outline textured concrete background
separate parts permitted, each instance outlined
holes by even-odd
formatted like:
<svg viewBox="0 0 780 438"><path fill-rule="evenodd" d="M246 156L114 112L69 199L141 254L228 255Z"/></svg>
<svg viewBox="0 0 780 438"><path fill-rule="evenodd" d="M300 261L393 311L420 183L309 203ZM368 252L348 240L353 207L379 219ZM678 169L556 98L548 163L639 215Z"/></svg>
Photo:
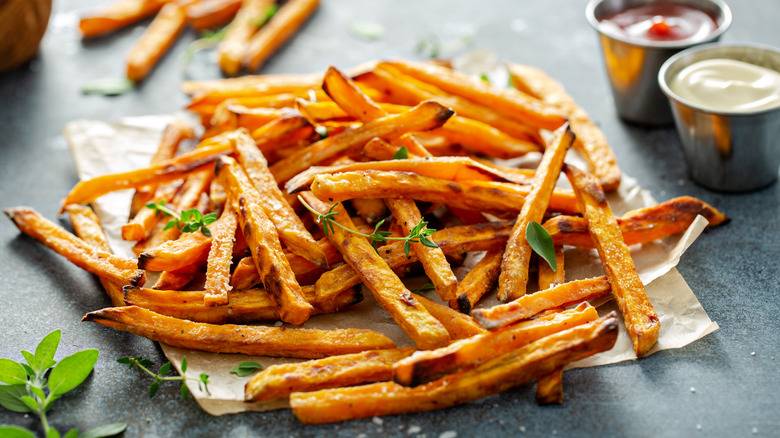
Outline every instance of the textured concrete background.
<svg viewBox="0 0 780 438"><path fill-rule="evenodd" d="M45 334L59 327L63 332L59 357L86 348L99 348L101 355L93 375L81 386L58 401L48 418L60 431L122 421L129 423L125 436L407 436L411 431L431 438L452 430L460 436L504 436L508 435L553 436L777 436L780 425L780 312L778 280L780 184L749 194L734 195L711 192L697 186L688 178L674 129L644 129L620 122L612 106L596 37L584 19L585 1L350 1L324 0L320 9L297 36L265 66L263 73L310 72L332 65L345 68L379 57L419 58L414 49L417 41L431 33L449 39L470 31L476 35L472 48L491 48L501 59L540 66L561 81L602 127L615 150L622 168L660 200L693 194L725 211L733 223L704 234L686 254L678 267L720 330L683 349L663 352L637 362L566 372L563 406L537 407L531 384L467 405L436 412L313 427L302 427L289 411L210 418L192 401L181 401L176 386L164 386L153 400L147 398L149 381L117 364L115 358L142 355L161 363L164 359L158 347L150 341L93 324L79 323L83 313L110 305L95 278L23 235L8 221L0 223L0 356L20 360L19 349L32 349ZM110 120L125 116L178 111L187 101L177 88L183 76L177 63L187 44L197 37L189 30L141 87L133 93L113 98L80 95L80 86L89 79L121 75L124 55L147 23L92 42L81 42L75 30L78 11L90 7L90 0L58 1L39 56L28 66L0 76L0 206L30 205L52 219L62 198L77 180L61 130L64 123L77 118ZM780 47L777 21L780 5L776 0L730 0L735 22L723 41L757 42ZM384 24L387 34L378 42L365 42L351 38L346 29L356 19ZM37 419L0 409L0 422L38 429ZM216 66L199 57L189 71L196 78L217 77Z"/></svg>

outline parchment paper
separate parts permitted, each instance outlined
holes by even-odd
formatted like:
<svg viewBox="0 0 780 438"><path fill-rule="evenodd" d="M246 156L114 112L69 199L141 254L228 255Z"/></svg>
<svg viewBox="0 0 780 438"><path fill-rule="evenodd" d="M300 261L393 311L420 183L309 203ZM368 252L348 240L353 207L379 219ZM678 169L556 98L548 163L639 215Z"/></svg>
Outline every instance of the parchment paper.
<svg viewBox="0 0 780 438"><path fill-rule="evenodd" d="M719 327L710 319L675 267L683 253L705 228L706 219L699 217L684 234L648 244L632 246L631 252L648 295L661 319L661 330L658 342L651 352L682 347L710 333ZM165 115L127 118L111 123L86 120L79 120L67 124L64 130L79 177L85 179L103 174L120 172L147 166L166 124L178 116ZM213 354L175 348L162 344L163 351L180 373L181 359L186 355L188 363L187 375L196 376L203 372L210 376L210 395L199 390L196 383L188 383L189 389L206 413L220 415L245 411L262 411L287 407L287 399L261 403L243 403L243 388L249 377L239 378L228 371L243 360L256 360L265 366L297 360L282 358L253 357L237 354ZM387 313L375 303L370 293L364 288L364 301L350 309L339 313L314 316L304 326L308 328L330 329L339 328L369 328L385 334L401 348L413 344ZM131 242L121 241L120 227L127 219L132 191L122 191L101 197L92 204L102 223L111 246L116 254L132 258ZM596 250L567 248L565 268L567 281L604 275ZM624 175L620 190L608 197L615 215L657 203L650 194L642 190L634 179ZM570 365L574 367L595 366L636 359L629 337L621 323L621 331L614 349ZM616 309L615 301L605 298L596 304L601 315ZM455 270L461 278L480 257L467 258L467 266ZM428 279L419 278L408 280L409 288L418 287ZM486 299L479 307L496 305L495 299ZM567 161L579 161L572 153ZM438 299L435 293L428 293L429 298Z"/></svg>

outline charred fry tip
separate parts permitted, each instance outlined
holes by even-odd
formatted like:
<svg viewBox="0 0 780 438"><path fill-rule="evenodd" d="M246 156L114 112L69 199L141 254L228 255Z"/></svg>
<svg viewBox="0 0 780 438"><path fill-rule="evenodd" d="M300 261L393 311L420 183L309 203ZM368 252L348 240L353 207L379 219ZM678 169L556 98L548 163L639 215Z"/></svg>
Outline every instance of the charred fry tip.
<svg viewBox="0 0 780 438"><path fill-rule="evenodd" d="M610 313L600 318L599 323L601 326L596 335L605 335L613 332L617 333L619 325L617 317L617 313L615 311L611 311Z"/></svg>
<svg viewBox="0 0 780 438"><path fill-rule="evenodd" d="M144 270L143 269L139 269L137 273L132 277L130 281L130 285L135 286L140 286L144 284L145 283L146 275Z"/></svg>
<svg viewBox="0 0 780 438"><path fill-rule="evenodd" d="M464 293L456 298L459 311L464 314L469 314L472 309L471 303L466 293Z"/></svg>
<svg viewBox="0 0 780 438"><path fill-rule="evenodd" d="M145 253L141 253L138 257L137 265L139 269L144 270L145 270L147 265L154 259L154 256L151 254L144 252Z"/></svg>

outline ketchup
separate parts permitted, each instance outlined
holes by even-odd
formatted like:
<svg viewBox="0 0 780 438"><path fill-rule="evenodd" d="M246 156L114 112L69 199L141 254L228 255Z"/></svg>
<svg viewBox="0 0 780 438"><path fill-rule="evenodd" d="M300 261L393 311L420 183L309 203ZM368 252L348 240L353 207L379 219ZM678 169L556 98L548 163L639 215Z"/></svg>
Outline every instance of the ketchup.
<svg viewBox="0 0 780 438"><path fill-rule="evenodd" d="M625 39L640 42L662 42L688 40L703 40L717 29L718 25L714 17L704 11L683 4L671 2L657 2L631 8L603 17L599 20L604 31Z"/></svg>

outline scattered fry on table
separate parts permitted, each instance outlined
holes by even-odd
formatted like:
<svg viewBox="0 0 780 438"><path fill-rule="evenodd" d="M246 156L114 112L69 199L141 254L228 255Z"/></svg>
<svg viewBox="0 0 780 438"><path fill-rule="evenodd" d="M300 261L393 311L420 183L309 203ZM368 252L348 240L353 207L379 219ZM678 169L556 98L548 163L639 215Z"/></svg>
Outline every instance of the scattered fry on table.
<svg viewBox="0 0 780 438"><path fill-rule="evenodd" d="M170 2L165 4L155 17L144 33L129 52L126 59L126 77L132 81L137 82L143 81L152 69L173 44L187 23L187 17L184 8L175 2Z"/></svg>
<svg viewBox="0 0 780 438"><path fill-rule="evenodd" d="M317 8L320 0L287 0L268 21L265 25L256 32L248 42L245 51L243 61L249 71L257 71L271 55L287 42Z"/></svg>

